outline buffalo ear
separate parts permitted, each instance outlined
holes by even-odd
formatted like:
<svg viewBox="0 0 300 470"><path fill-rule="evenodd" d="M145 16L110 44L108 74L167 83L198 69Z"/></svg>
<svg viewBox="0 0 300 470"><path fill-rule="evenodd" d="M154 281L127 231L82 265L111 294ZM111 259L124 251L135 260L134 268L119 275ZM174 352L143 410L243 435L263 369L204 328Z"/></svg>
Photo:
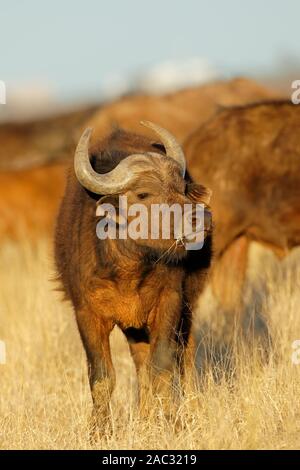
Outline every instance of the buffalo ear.
<svg viewBox="0 0 300 470"><path fill-rule="evenodd" d="M195 183L188 183L187 185L187 189L186 194L193 202L198 203L202 203L206 205L209 205L212 194L212 190L209 189L202 185Z"/></svg>
<svg viewBox="0 0 300 470"><path fill-rule="evenodd" d="M102 204L111 204L115 209L115 211L108 214L106 216L117 224L122 225L126 224L126 220L125 216L121 213L120 214L119 201L119 195L107 195L103 196L97 201L96 206L96 216L104 216L99 207Z"/></svg>
<svg viewBox="0 0 300 470"><path fill-rule="evenodd" d="M102 204L111 204L115 206L115 207L119 205L119 196L117 195L106 195L102 196L97 200L96 205L97 207Z"/></svg>

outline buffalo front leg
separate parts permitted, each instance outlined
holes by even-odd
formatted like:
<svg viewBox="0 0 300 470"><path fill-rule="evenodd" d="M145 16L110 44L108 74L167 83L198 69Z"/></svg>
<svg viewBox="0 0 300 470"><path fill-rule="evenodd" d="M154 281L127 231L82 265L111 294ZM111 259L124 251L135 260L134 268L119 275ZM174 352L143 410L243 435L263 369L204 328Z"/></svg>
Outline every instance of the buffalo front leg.
<svg viewBox="0 0 300 470"><path fill-rule="evenodd" d="M109 340L109 336L113 328L114 324L110 321L100 317L88 310L82 310L77 312L77 322L87 357L89 380L94 407L93 414L93 424L99 427L103 427L110 422L110 400L115 384L115 373L112 362Z"/></svg>
<svg viewBox="0 0 300 470"><path fill-rule="evenodd" d="M149 391L149 385L147 382L147 372L148 374L147 366L149 362L149 355L150 351L149 340L149 336L146 330L142 329L129 328L124 331L129 345L131 355L135 365L137 374L138 382L138 401L140 404L142 399Z"/></svg>
<svg viewBox="0 0 300 470"><path fill-rule="evenodd" d="M170 293L164 295L159 305L152 325L150 329L150 354L148 367L153 397L158 399L166 416L172 415L172 409L175 393L175 378L178 373L178 354L181 350L178 347L178 328L180 323L181 309L181 296L176 292L171 291Z"/></svg>

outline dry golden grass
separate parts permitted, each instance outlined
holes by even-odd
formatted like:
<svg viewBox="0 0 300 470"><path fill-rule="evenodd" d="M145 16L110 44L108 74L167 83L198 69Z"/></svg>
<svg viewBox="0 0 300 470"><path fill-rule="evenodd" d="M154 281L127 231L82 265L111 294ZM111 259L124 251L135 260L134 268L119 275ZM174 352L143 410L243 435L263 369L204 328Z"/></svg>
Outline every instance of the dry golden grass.
<svg viewBox="0 0 300 470"><path fill-rule="evenodd" d="M295 254L289 262L282 265L264 257L260 265L255 264L249 272L249 280L260 271L266 281L264 286L258 281L248 314L259 313L266 317L272 338L268 361L262 361L256 343L247 346L245 341L236 334L237 340L232 343L233 367L229 368L228 356L220 356L218 362L213 363L217 353L216 347L211 355L212 338L222 340L222 313L214 307L208 291L205 301L205 308L198 316L197 326L199 333L204 323L209 324L199 350L206 351L208 362L199 390L192 386L178 404L177 414L183 426L175 431L173 425L157 415L157 411L150 412L147 420L140 420L135 410L135 374L125 341L120 332L114 331L112 337L113 355L117 373L117 386L112 402L113 424L112 434L103 437L94 447L104 449L240 449L269 448L276 449L299 448L300 440L300 366L291 364L292 342L300 337L300 270L297 266ZM91 409L85 358L71 308L59 300L59 295L52 291L53 285L48 281L51 276L51 256L47 242L41 242L35 248L7 243L0 247L0 338L6 342L8 364L0 366L0 449L90 449L87 424Z"/></svg>

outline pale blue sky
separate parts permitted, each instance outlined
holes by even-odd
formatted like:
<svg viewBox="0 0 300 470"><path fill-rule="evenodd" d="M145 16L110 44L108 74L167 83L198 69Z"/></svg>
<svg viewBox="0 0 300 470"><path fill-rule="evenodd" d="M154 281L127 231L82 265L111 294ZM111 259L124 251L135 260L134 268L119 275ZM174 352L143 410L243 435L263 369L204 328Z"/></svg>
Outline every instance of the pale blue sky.
<svg viewBox="0 0 300 470"><path fill-rule="evenodd" d="M287 53L300 61L300 0L164 0L84 0L43 0L0 0L0 79L13 84L33 81L46 82L53 86L61 97L70 97L97 91L105 77L113 74L127 75L162 60L197 56L205 57L224 74L235 74L270 68Z"/></svg>

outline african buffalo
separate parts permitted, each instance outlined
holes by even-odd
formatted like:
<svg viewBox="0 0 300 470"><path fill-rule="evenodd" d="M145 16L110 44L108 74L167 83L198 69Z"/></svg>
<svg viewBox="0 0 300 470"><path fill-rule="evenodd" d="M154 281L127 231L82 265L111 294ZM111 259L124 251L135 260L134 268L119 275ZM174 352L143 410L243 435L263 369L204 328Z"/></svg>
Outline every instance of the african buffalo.
<svg viewBox="0 0 300 470"><path fill-rule="evenodd" d="M109 399L114 387L115 379L109 344L109 336L115 324L124 332L140 379L146 375L150 380L153 396L157 394L168 399L162 401L168 406L175 370L182 370L184 365L184 352L192 353L193 342L191 332L192 312L195 301L202 289L211 258L211 217L208 205L210 193L205 187L191 182L185 171L185 158L181 148L172 135L163 128L149 122L144 124L160 137L160 142L134 134L117 130L104 140L89 146L91 132L88 128L81 137L75 155L74 172L71 168L57 223L55 246L57 270L66 296L73 304L81 337L87 354L90 384L97 420L106 421L109 416ZM150 235L143 239L99 239L96 234L96 222L102 218L97 216L99 204L110 203L116 208L115 222L119 233L123 222L119 210L119 195L125 196L130 204L142 203L149 209L156 204L180 205L200 203L204 205L204 224L199 230L205 232L203 249L191 251L187 249L185 237L164 239L161 234L154 240Z"/></svg>
<svg viewBox="0 0 300 470"><path fill-rule="evenodd" d="M212 271L212 286L220 304L227 310L234 310L240 305L244 290L244 283L248 261L248 253L251 240L255 240L271 249L277 256L282 257L289 253L292 248L300 244L300 145L299 140L300 108L289 101L273 101L234 107L222 110L212 119L203 125L185 141L184 150L192 177L201 178L201 182L213 190L212 210L214 215L214 265Z"/></svg>

